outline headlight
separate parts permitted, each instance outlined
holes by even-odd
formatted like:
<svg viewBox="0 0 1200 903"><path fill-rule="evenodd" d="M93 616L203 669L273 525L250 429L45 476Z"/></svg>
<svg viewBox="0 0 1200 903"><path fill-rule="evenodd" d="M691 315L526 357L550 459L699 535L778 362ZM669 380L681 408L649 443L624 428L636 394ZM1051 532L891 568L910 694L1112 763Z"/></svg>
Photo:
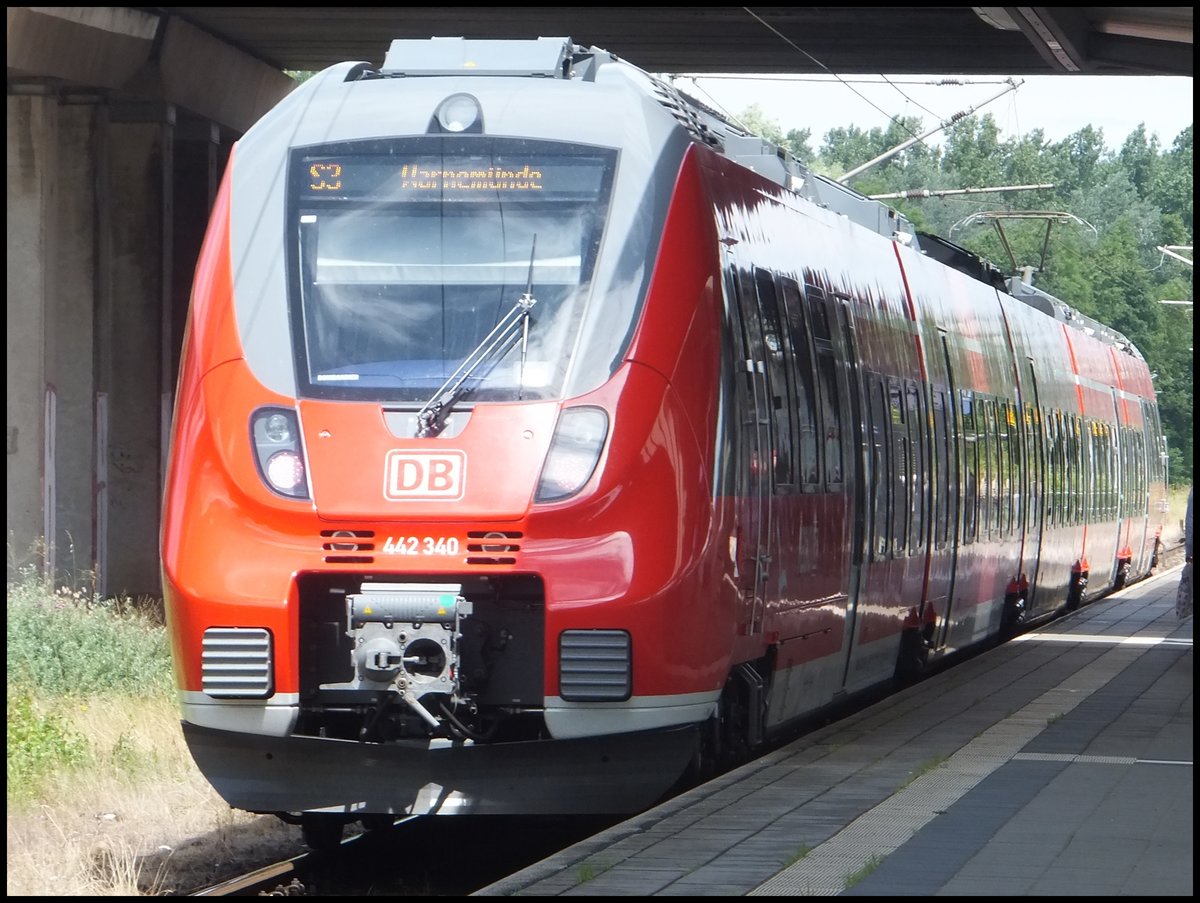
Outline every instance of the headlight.
<svg viewBox="0 0 1200 903"><path fill-rule="evenodd" d="M602 409L593 407L577 407L564 410L560 416L543 469L535 497L536 502L556 501L573 495L585 485L596 468L607 436L608 420L606 412Z"/></svg>
<svg viewBox="0 0 1200 903"><path fill-rule="evenodd" d="M278 408L263 408L254 412L251 419L252 443L255 451L258 470L266 485L275 492L288 498L309 499L305 461L296 412L290 409Z"/></svg>
<svg viewBox="0 0 1200 903"><path fill-rule="evenodd" d="M448 97L440 103L434 115L434 120L429 131L440 131L450 133L482 133L482 112L479 102L474 96L464 93L457 93Z"/></svg>

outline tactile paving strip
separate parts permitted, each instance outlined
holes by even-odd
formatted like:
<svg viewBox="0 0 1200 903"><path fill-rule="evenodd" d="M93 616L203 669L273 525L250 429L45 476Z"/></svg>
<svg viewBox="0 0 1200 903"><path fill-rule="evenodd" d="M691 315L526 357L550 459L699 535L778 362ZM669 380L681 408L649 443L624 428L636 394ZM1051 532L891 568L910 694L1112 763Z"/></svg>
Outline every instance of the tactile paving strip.
<svg viewBox="0 0 1200 903"><path fill-rule="evenodd" d="M980 734L951 757L858 818L832 838L813 849L804 858L757 887L746 895L836 895L845 890L849 879L872 864L879 862L999 767L1014 758L1053 719L1065 715L1120 673L1129 662L1129 652L1118 647L1085 666L1058 686ZM1112 759L1117 757L1086 757Z"/></svg>

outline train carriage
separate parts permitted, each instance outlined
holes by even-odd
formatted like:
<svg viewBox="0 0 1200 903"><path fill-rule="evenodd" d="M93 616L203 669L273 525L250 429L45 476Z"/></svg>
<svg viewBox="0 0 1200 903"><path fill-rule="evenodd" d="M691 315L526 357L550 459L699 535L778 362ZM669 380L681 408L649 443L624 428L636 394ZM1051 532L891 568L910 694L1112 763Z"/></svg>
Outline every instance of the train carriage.
<svg viewBox="0 0 1200 903"><path fill-rule="evenodd" d="M349 821L411 813L629 813L649 805L679 781L733 763L838 698L916 676L947 654L978 647L1150 571L1165 492L1163 446L1147 364L1125 338L829 179L609 53L543 37L529 42L395 41L379 71L359 62L334 66L300 86L235 145L199 259L179 380L161 541L164 585L185 736L202 771L232 806L300 819L314 840Z"/></svg>

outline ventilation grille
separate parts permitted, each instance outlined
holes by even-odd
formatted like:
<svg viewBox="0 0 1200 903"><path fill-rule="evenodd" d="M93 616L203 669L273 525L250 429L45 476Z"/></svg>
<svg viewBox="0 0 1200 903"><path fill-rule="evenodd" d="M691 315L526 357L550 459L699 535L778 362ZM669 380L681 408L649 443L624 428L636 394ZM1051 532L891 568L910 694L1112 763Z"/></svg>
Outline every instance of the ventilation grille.
<svg viewBox="0 0 1200 903"><path fill-rule="evenodd" d="M467 535L467 553L466 564L471 565L510 565L516 563L516 555L521 549L520 541L523 537L523 533L511 531L470 531Z"/></svg>
<svg viewBox="0 0 1200 903"><path fill-rule="evenodd" d="M631 640L628 632L616 630L569 630L562 633L560 639L560 695L566 701L621 701L631 696Z"/></svg>
<svg viewBox="0 0 1200 903"><path fill-rule="evenodd" d="M371 530L344 530L321 530L322 550L326 552L324 559L326 563L342 564L351 563L372 563L375 557L371 554L375 548L374 538L376 534Z"/></svg>
<svg viewBox="0 0 1200 903"><path fill-rule="evenodd" d="M202 689L205 694L219 698L265 698L272 694L272 644L269 630L258 628L210 628L204 632L202 648Z"/></svg>

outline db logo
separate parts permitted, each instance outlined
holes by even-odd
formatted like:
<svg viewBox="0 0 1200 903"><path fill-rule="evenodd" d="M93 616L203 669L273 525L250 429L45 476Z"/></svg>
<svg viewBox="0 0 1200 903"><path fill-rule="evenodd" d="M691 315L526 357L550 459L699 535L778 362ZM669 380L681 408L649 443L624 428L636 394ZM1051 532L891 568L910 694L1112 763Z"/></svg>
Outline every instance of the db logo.
<svg viewBox="0 0 1200 903"><path fill-rule="evenodd" d="M462 498L464 493L466 456L464 452L456 450L443 450L436 452L414 452L390 451L386 457L384 492L385 498L398 501L425 500L454 501Z"/></svg>

